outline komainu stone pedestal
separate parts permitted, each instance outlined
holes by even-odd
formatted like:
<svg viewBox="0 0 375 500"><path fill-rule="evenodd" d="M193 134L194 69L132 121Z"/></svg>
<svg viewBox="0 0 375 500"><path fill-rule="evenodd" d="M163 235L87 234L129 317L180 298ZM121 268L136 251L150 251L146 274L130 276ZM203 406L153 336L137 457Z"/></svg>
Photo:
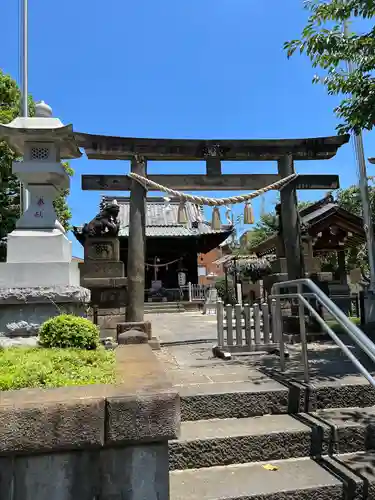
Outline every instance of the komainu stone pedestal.
<svg viewBox="0 0 375 500"><path fill-rule="evenodd" d="M94 319L100 328L102 338L109 337L117 338L117 324L124 321L125 315L126 294L127 288L127 279L124 275L124 264L120 261L119 254L119 241L117 237L103 237L88 237L85 241L84 254L85 262L80 264L81 286L88 288L91 292L91 302L93 309Z"/></svg>

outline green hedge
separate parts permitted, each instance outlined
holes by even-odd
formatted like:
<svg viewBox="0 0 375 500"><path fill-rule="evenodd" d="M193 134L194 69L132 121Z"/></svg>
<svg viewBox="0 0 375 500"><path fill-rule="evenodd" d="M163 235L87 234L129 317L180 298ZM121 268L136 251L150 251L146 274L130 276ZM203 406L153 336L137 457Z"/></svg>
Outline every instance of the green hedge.
<svg viewBox="0 0 375 500"><path fill-rule="evenodd" d="M87 319L71 315L64 314L52 318L46 321L41 327L39 334L39 343L42 347L51 348L77 348L91 350L97 348L99 344L100 334L99 328Z"/></svg>

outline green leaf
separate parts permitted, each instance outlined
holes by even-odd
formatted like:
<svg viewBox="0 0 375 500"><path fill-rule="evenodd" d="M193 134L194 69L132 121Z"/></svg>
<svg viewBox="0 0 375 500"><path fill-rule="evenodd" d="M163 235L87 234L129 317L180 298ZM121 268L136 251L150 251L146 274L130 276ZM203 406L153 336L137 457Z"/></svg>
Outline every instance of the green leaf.
<svg viewBox="0 0 375 500"><path fill-rule="evenodd" d="M364 129L371 130L375 122L375 80L374 76L375 64L375 25L369 31L364 33L351 32L347 37L343 35L343 23L353 17L365 19L373 19L375 15L375 0L309 0L304 2L304 6L310 13L307 23L301 34L300 39L294 39L283 44L289 59L299 48L300 54L305 53L309 57L313 67L320 67L325 73L324 77L314 76L313 83L321 83L326 87L329 95L344 95L343 101L333 110L341 121L337 127L338 133L357 132ZM346 66L349 61L356 68L351 75L346 70Z"/></svg>

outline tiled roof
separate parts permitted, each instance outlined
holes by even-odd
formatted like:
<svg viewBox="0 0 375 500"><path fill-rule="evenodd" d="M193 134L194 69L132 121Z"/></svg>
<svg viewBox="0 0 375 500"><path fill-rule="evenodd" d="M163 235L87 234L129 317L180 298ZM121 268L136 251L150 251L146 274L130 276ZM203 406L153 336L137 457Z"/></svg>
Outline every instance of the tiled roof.
<svg viewBox="0 0 375 500"><path fill-rule="evenodd" d="M320 223L325 219L333 215L337 215L342 220L346 220L352 227L351 232L356 233L347 238L347 246L349 247L362 242L365 241L365 234L363 228L363 220L359 217L340 207L333 199L331 195L310 205L299 211L300 218L300 222L308 228L311 228ZM251 248L251 250L259 255L265 255L274 252L278 235L274 233L265 240L257 245ZM337 219L335 224L339 223Z"/></svg>
<svg viewBox="0 0 375 500"><path fill-rule="evenodd" d="M203 220L203 208L189 202L186 203L186 208L188 223L184 225L178 223L178 214L179 200L175 199L171 199L168 210L163 198L153 198L151 197L147 199L146 208L146 236L151 237L177 237L196 236L206 234L220 234L231 230L230 226L223 226L221 231L212 230L208 222ZM130 206L128 197L105 196L102 201L105 203L117 200L120 207L119 217L120 223L120 229L119 236L127 237L129 233L129 214ZM198 227L194 229L193 224L198 221Z"/></svg>

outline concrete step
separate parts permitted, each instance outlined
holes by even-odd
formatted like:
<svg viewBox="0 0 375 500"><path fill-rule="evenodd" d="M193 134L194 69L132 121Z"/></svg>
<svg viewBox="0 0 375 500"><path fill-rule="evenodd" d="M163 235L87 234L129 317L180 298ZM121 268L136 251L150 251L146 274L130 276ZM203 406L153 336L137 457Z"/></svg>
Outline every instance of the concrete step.
<svg viewBox="0 0 375 500"><path fill-rule="evenodd" d="M238 419L237 418L182 422L180 439L169 442L170 470L200 468L260 461L274 460L323 455L333 453L352 453L375 447L375 408L350 408L320 411L312 414L284 415L270 415Z"/></svg>
<svg viewBox="0 0 375 500"><path fill-rule="evenodd" d="M280 382L263 376L259 373L258 381L254 376L251 381L206 383L182 386L180 390L181 402L181 416L183 421L191 421L221 418L244 418L269 414L277 414L309 412L321 409L338 408L352 408L357 406L368 407L375 405L375 389L362 377L349 377L326 381L316 381L309 386L296 381Z"/></svg>
<svg viewBox="0 0 375 500"><path fill-rule="evenodd" d="M153 309L149 309L145 308L145 314L161 314L180 313L185 312L177 308L173 308Z"/></svg>
<svg viewBox="0 0 375 500"><path fill-rule="evenodd" d="M162 302L145 302L145 307L151 307L149 308L158 307L169 307L167 306L179 307L183 308L183 304L179 302L172 302L164 301L166 302L160 301Z"/></svg>
<svg viewBox="0 0 375 500"><path fill-rule="evenodd" d="M197 385L183 386L180 388L181 406L181 417L183 421L190 421L223 418L244 418L272 413L277 414L287 413L288 407L288 389L279 383L270 379L265 379L261 383L249 382L217 383L209 384L204 383Z"/></svg>
<svg viewBox="0 0 375 500"><path fill-rule="evenodd" d="M145 310L145 313L173 313L184 312L185 310L182 304L174 302L158 302L150 303L146 302L144 306Z"/></svg>
<svg viewBox="0 0 375 500"><path fill-rule="evenodd" d="M306 458L280 461L274 460L270 463L278 469L271 471L264 468L265 463L255 463L206 468L192 470L174 471L170 473L170 500L310 500L314 499L325 500L341 500L345 498L375 498L371 496L357 496L361 491L363 481L348 469L344 472L344 465L341 471L344 477L330 470L330 459L319 462ZM351 456L354 462L355 457ZM374 484L374 479L370 482Z"/></svg>

